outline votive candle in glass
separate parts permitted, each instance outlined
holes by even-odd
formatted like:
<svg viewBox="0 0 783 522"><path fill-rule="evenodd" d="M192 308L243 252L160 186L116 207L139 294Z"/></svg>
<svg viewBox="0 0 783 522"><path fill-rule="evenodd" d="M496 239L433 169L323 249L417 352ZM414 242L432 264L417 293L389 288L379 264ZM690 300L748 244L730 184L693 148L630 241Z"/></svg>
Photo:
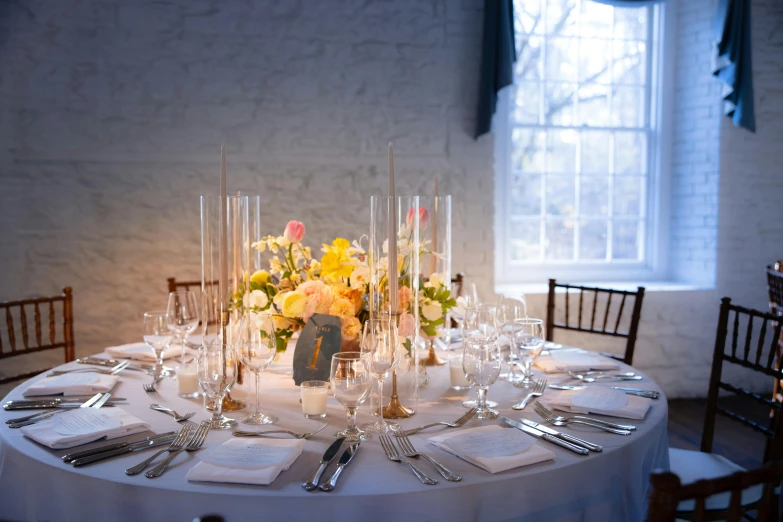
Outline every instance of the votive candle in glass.
<svg viewBox="0 0 783 522"><path fill-rule="evenodd" d="M457 390L465 390L470 388L471 384L466 377L463 368L463 355L461 354L453 354L449 356L449 361L450 380L451 388Z"/></svg>
<svg viewBox="0 0 783 522"><path fill-rule="evenodd" d="M322 418L326 416L326 407L327 401L328 383L324 381L312 380L314 381L303 381L300 387L301 393L302 412L306 418Z"/></svg>

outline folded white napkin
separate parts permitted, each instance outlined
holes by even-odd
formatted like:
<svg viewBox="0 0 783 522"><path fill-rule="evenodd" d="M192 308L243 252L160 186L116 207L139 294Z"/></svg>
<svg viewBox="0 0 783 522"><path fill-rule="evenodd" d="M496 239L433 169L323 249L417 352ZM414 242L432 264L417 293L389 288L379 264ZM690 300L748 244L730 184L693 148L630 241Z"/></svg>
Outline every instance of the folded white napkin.
<svg viewBox="0 0 783 522"><path fill-rule="evenodd" d="M564 373L569 371L578 372L593 370L609 370L616 369L620 366L610 359L599 355L582 350L574 349L562 349L553 351L548 355L542 355L536 358L534 362L535 366L547 373Z"/></svg>
<svg viewBox="0 0 783 522"><path fill-rule="evenodd" d="M287 470L300 455L305 443L304 439L290 439L232 438L213 450L201 456L201 461L189 470L185 478L190 481L198 481L264 485L270 485L281 472Z"/></svg>
<svg viewBox="0 0 783 522"><path fill-rule="evenodd" d="M499 430L533 440L530 436L519 431L509 428L504 428L498 425L485 426L461 430L453 430L441 435L429 438L428 441L437 447L473 464L491 473L496 473L553 459L555 458L555 453L533 442L525 447L522 451L511 455L491 456L477 456L454 447L450 447L448 440L457 437L464 439L464 435L497 435Z"/></svg>
<svg viewBox="0 0 783 522"><path fill-rule="evenodd" d="M137 342L118 346L106 348L104 351L112 357L125 358L154 363L156 359L152 350L145 342ZM180 356L181 348L179 344L174 344L164 349L163 358L167 359ZM192 348L185 347L185 355L195 355L195 352Z"/></svg>
<svg viewBox="0 0 783 522"><path fill-rule="evenodd" d="M104 393L111 391L118 381L119 377L115 375L108 375L91 372L76 372L53 377L49 377L36 381L23 392L24 397L31 397L43 395L56 395L61 393L65 396L92 395L99 392Z"/></svg>
<svg viewBox="0 0 783 522"><path fill-rule="evenodd" d="M558 410L575 414L585 414L590 413L637 420L643 420L651 406L650 399L632 395L628 395L621 391L602 387L590 387L583 390L571 392L564 392L549 401L546 405Z"/></svg>
<svg viewBox="0 0 783 522"><path fill-rule="evenodd" d="M111 407L98 409L88 408L72 410L54 415L50 419L28 426L21 428L21 432L26 436L39 443L53 449L65 449L89 443L104 438L109 440L149 430L150 425L131 415L119 407Z"/></svg>

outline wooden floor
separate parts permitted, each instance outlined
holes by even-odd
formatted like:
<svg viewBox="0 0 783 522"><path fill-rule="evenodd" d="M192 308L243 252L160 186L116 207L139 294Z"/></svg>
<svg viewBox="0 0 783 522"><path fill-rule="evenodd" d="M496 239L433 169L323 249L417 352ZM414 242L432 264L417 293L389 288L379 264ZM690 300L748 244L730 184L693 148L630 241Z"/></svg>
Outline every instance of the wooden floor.
<svg viewBox="0 0 783 522"><path fill-rule="evenodd" d="M761 465L766 440L764 436L728 418L717 415L713 452L724 456L747 469ZM670 447L697 450L700 446L706 407L706 400L670 400L669 405L669 414L668 427ZM740 407L751 419L763 424L767 422L769 410L761 405L747 401L742 401L741 405L736 404L739 398L732 397L719 400L725 408Z"/></svg>

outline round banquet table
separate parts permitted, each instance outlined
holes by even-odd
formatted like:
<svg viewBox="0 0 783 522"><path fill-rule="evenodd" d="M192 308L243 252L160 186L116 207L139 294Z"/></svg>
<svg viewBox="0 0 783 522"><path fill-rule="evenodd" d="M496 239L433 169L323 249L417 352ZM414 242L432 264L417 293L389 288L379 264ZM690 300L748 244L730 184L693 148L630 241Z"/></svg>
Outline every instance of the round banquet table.
<svg viewBox="0 0 783 522"><path fill-rule="evenodd" d="M334 492L307 492L299 485L311 476L335 431L345 426L345 411L333 397L328 397L327 428L305 442L304 450L295 463L269 486L258 486L187 482L185 474L199 459L199 452L181 454L167 472L157 479L125 475L124 470L151 455L149 450L79 468L62 463L61 455L107 443L101 441L67 450L51 450L28 439L20 432L0 424L0 520L68 520L187 521L208 514L220 514L226 521L261 520L337 520L341 522L374 520L449 521L640 521L644 519L649 475L655 468L668 468L667 401L662 393L643 421L613 420L639 426L631 436L616 435L589 428L557 428L604 446L603 452L580 456L544 441L538 442L556 453L555 460L492 474L431 445L426 440L448 428L433 428L410 437L415 445L464 478L461 482L448 482L438 475L430 464L420 459L419 467L440 481L436 486L423 486L405 465L386 460L376 436L362 444ZM112 394L127 399L126 411L149 423L156 433L175 431L179 426L171 417L147 408L152 403L160 403L181 413L196 411L195 422L209 418L200 400L179 398L174 379L163 379L157 395L146 395L141 386L151 378L139 372L124 371ZM263 410L281 417L274 426L297 431L311 431L322 422L303 418L291 369L293 346L262 375ZM457 419L464 411L461 403L470 394L449 389L448 367L428 367L429 385L421 390L417 415L399 422L406 429L437 421ZM540 421L531 406L520 412L510 409L526 392L499 379L487 396L499 402L499 412L514 419L527 418ZM215 447L231 437L230 431L210 431L204 447ZM245 373L245 384L231 394L252 401L252 374ZM15 388L5 399L20 399L26 386L44 376L37 376ZM642 382L630 382L630 386L661 391L647 376ZM360 407L358 423L372 421L367 404ZM25 414L17 410L0 412L3 420ZM466 427L500 422L471 420ZM325 473L327 479L336 465L336 458ZM561 392L547 388L544 398ZM230 413L230 417L241 418L247 411ZM550 383L566 379L552 374ZM148 433L127 437L132 440L145 437ZM85 367L70 362L65 367Z"/></svg>

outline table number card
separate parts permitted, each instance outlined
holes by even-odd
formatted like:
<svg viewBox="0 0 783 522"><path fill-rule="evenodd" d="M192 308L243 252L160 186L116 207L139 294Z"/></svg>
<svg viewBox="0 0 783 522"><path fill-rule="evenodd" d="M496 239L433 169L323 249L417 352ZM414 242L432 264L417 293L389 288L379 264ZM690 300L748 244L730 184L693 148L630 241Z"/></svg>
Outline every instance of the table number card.
<svg viewBox="0 0 783 522"><path fill-rule="evenodd" d="M321 314L314 314L303 329L296 344L293 363L293 374L294 380L297 385L306 380L317 380L328 381L330 376L331 356L340 351L341 341L341 322L339 317Z"/></svg>

